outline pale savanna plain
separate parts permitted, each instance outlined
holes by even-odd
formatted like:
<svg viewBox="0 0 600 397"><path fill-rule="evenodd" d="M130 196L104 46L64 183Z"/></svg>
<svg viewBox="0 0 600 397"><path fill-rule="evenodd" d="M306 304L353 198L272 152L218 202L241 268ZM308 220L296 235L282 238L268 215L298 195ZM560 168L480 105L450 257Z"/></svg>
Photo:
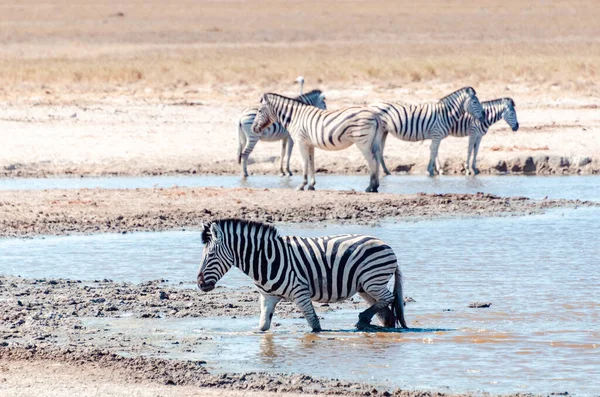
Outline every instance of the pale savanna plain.
<svg viewBox="0 0 600 397"><path fill-rule="evenodd" d="M149 177L179 176L239 178L237 121L242 109L256 104L265 91L292 96L298 94L297 75L305 76L305 91L318 87L325 93L329 110L383 100L419 103L434 101L464 86L474 86L481 101L510 96L515 101L520 127L515 133L501 120L483 138L478 160L482 175L468 178L516 178L523 173L535 180L557 174L568 178L592 178L600 172L600 10L594 1L300 1L24 1L0 3L0 181L19 181L19 189L0 189L0 265L0 394L8 396L120 395L240 395L295 394L396 395L563 393L560 380L546 388L518 386L498 389L451 383L445 371L434 381L391 381L387 378L355 379L353 373L338 370L314 374L295 368L291 371L229 365L219 366L219 356L197 347L228 340L218 333L207 343L201 332L180 340L165 337L185 354L166 356L164 344L127 331L109 332L88 318L193 319L202 327L202 318L255 318L258 314L257 296L252 290L224 288L207 295L169 282L121 280L111 274L101 277L39 276L20 276L20 264L6 254L15 241L125 234L186 229L197 233L202 221L220 217L240 217L285 225L376 225L394 220L422 222L518 215L521 219L568 208L598 206L575 195L539 200L528 197L500 197L482 187L480 193L434 191L446 194L360 193L366 185L367 165L355 147L337 152L316 151L317 185L326 174L356 176L355 190L304 192L278 188L279 143L258 143L249 160L250 181L265 177L260 189L242 184L223 189L218 181L210 187L139 187L133 178L118 188L69 189L58 182L54 189L27 189L27 181L40 178ZM384 155L393 177L425 178L430 142L412 143L389 137ZM445 175L433 179L440 186L464 174L467 138L443 139L439 153ZM307 333L301 325L283 323L298 333L303 348L329 341ZM354 301L320 308L324 317L360 307L360 303ZM277 357L278 344L261 335L260 357ZM598 297L587 297L585 319L598 319ZM590 338L580 343L585 354L592 353L599 334L589 329ZM407 317L415 306L423 324L432 319L415 303L406 302ZM276 314L289 321L300 315L291 304ZM298 179L302 161L296 149L292 157L292 170ZM472 339L474 344L504 339L494 333ZM564 179L555 189L568 191L579 179ZM399 367L407 357L391 357L389 366ZM41 268L53 266L43 254L37 259ZM410 291L411 278L426 278L409 270L406 289ZM591 382L598 370L580 370ZM339 343L351 358L353 343ZM578 395L599 393L588 385ZM543 363L546 357L533 355L530 362ZM493 322L505 318L503 312L492 315ZM427 345L428 335L413 337ZM193 264L188 280L196 279ZM320 360L315 366L335 365ZM335 334L335 344L346 337ZM188 258L197 265L200 256Z"/></svg>

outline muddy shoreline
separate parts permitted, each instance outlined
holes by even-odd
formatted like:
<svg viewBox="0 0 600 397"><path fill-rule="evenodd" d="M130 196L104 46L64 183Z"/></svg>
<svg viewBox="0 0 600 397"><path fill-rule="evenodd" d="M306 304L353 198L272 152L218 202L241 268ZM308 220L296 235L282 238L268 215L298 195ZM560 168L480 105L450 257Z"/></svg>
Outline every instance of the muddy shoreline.
<svg viewBox="0 0 600 397"><path fill-rule="evenodd" d="M151 356L161 354L161 346L130 335L116 334L86 327L83 320L90 317L115 318L124 316L142 319L194 317L221 316L226 319L235 316L254 316L258 319L258 293L251 288L231 289L219 288L209 294L203 294L194 289L175 286L160 280L146 282L139 284L119 283L108 280L89 281L58 279L25 279L16 277L0 276L0 307L4 313L0 327L0 363L23 362L59 362L63 364L80 366L87 369L102 368L120 372L127 382L149 381L166 385L209 387L218 389L346 395L419 396L442 396L446 394L437 392L394 389L384 389L370 384L318 378L305 375L254 372L242 373L211 373L205 366L213 357L200 357L196 360L174 360ZM317 305L316 310L322 315L345 308L357 308L365 305L362 301L356 299L337 304ZM289 302L283 302L277 307L276 316L281 318L299 316L300 312ZM202 335L195 338L187 338L176 341L178 349L190 351L203 342ZM348 318L349 325L356 319Z"/></svg>
<svg viewBox="0 0 600 397"><path fill-rule="evenodd" d="M0 237L30 237L40 235L62 235L198 229L202 221L219 218L235 217L268 222L347 222L363 224L376 224L383 219L394 218L427 218L443 216L498 216L532 214L559 207L593 206L598 204L577 200L533 200L523 197L501 197L489 194L422 194L410 195L388 194L370 194L351 191L330 191L298 192L286 189L210 188L157 188L153 189L94 189L27 191L0 191Z"/></svg>

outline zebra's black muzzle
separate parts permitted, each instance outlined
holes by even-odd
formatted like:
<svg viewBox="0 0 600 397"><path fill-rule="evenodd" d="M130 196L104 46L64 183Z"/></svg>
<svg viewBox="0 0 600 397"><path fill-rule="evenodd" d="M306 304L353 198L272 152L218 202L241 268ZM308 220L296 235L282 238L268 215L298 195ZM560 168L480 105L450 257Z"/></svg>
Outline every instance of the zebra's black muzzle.
<svg viewBox="0 0 600 397"><path fill-rule="evenodd" d="M512 126L512 131L516 132L517 130L518 132L519 126L518 122L513 128Z"/></svg>
<svg viewBox="0 0 600 397"><path fill-rule="evenodd" d="M204 292L208 292L213 290L215 287L215 282L206 282L204 278L204 274L200 273L198 276L197 280L197 284L199 288L200 289Z"/></svg>

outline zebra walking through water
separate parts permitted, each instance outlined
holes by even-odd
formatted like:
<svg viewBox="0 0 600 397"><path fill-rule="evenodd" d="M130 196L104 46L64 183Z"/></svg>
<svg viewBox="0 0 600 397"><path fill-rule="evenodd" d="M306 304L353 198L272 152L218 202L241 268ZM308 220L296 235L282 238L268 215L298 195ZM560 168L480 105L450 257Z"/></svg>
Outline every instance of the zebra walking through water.
<svg viewBox="0 0 600 397"><path fill-rule="evenodd" d="M511 127L512 131L518 131L519 125L515 108L515 104L512 98L500 98L489 101L485 101L481 103L483 110L483 122L477 120L467 113L462 116L450 131L450 136L461 137L469 136L467 157L465 167L467 175L471 174L475 175L479 173L476 164L477 156L482 137L486 134L490 126L502 119ZM472 163L469 162L473 154Z"/></svg>
<svg viewBox="0 0 600 397"><path fill-rule="evenodd" d="M388 132L399 139L407 141L420 141L428 139L432 140L430 151L430 159L427 169L431 177L436 171L440 173L441 169L436 163L439 147L441 140L448 136L453 125L466 113L470 114L478 120L482 120L483 110L474 89L470 87L464 87L435 102L427 103L418 105L383 102L369 105L376 110L383 121L385 126L381 142L381 148L382 154ZM381 156L381 165L386 175L391 174Z"/></svg>
<svg viewBox="0 0 600 397"><path fill-rule="evenodd" d="M310 327L316 332L322 331L321 326L311 301L326 303L342 301L358 293L371 306L359 314L359 327L369 324L375 314L386 327L397 327L408 328L404 316L404 306L402 286L402 277L393 249L375 237L360 235L343 235L314 238L305 238L294 236L280 236L276 228L266 224L235 219L221 219L203 225L202 236L204 248L197 278L198 287L204 292L209 292L233 265L253 279L260 292L261 315L259 325L260 330L265 331L269 329L276 304L283 299L293 301L302 311ZM387 285L393 276L394 286L391 292Z"/></svg>
<svg viewBox="0 0 600 397"><path fill-rule="evenodd" d="M315 182L314 148L331 151L345 149L355 143L370 167L370 182L366 192L377 192L379 185L379 162L381 158L381 151L380 146L383 124L378 115L371 109L367 107L354 106L335 111L322 110L302 103L296 100L272 93L268 93L263 95L259 109L251 129L258 135L265 128L275 122L279 122L288 130L293 141L299 146L303 161L303 182L297 189L302 191L308 182L308 173L310 168L311 180L307 190L314 190Z"/></svg>
<svg viewBox="0 0 600 397"><path fill-rule="evenodd" d="M294 144L286 128L280 123L275 123L263 129L260 134L256 134L252 131L251 127L258 111L258 107L251 107L243 110L238 122L238 134L239 138L238 153L238 164L242 164L242 178L248 177L247 164L248 159L256 144L260 141L272 142L282 140L280 166L280 170L281 176L292 175L290 168L290 160ZM320 90L313 90L305 94L299 96L295 99L301 102L322 109L326 109L325 96ZM301 85L301 93L304 80L298 81ZM286 161L286 172L284 172L284 161Z"/></svg>

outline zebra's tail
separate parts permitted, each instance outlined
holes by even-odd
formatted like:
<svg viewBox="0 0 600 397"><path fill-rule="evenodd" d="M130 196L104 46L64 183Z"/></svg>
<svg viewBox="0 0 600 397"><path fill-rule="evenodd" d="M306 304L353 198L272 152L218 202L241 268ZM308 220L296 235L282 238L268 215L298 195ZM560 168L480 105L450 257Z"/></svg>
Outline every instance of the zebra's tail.
<svg viewBox="0 0 600 397"><path fill-rule="evenodd" d="M403 328L407 329L408 327L404 315L404 304L402 284L402 277L401 272L398 267L395 272L394 281L394 290L393 288L394 299L392 305L392 309L395 321L394 322L397 328L399 324Z"/></svg>
<svg viewBox="0 0 600 397"><path fill-rule="evenodd" d="M241 164L242 154L243 149L246 143L246 138L245 134L243 130L241 120L238 124L238 134L239 138L238 153L238 164Z"/></svg>

